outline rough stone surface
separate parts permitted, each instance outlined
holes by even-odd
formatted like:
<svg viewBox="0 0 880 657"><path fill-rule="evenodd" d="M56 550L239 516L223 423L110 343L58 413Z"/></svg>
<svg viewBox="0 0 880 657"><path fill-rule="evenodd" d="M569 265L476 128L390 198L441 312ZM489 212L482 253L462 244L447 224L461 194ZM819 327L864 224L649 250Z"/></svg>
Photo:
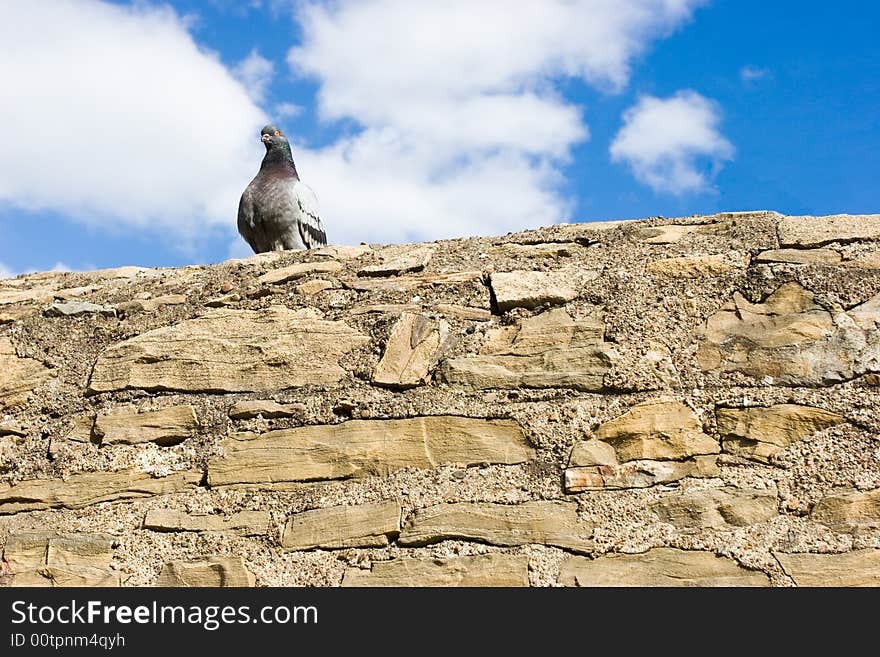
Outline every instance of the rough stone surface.
<svg viewBox="0 0 880 657"><path fill-rule="evenodd" d="M305 412L306 408L303 404L297 403L285 404L281 404L272 400L249 400L236 403L229 411L229 417L236 419L251 419L262 416L264 418L274 418L293 417Z"/></svg>
<svg viewBox="0 0 880 657"><path fill-rule="evenodd" d="M173 445L179 443L193 435L199 429L195 409L191 406L173 406L153 411L138 412L137 409L127 409L104 415L99 415L95 421L94 434L100 441L102 445L129 444L151 442L161 445Z"/></svg>
<svg viewBox="0 0 880 657"><path fill-rule="evenodd" d="M818 408L794 404L779 404L767 407L731 408L717 408L716 415L718 430L722 437L723 452L767 462L782 449L817 432L839 424L846 420L843 416Z"/></svg>
<svg viewBox="0 0 880 657"><path fill-rule="evenodd" d="M560 581L563 585L588 587L609 586L716 587L760 587L769 585L768 577L763 573L745 569L732 559L704 551L688 551L670 548L656 548L642 554L624 554L604 555L594 560L584 557L570 557L563 562L560 569Z"/></svg>
<svg viewBox="0 0 880 657"><path fill-rule="evenodd" d="M691 493L667 495L652 504L651 508L661 520L682 528L714 527L721 528L728 526L742 527L769 520L778 515L776 491L745 489L722 488L695 491Z"/></svg>
<svg viewBox="0 0 880 657"><path fill-rule="evenodd" d="M528 308L536 308L546 304L553 305L563 304L577 297L579 292L568 272L512 271L491 274L490 284L499 311L503 312L517 307Z"/></svg>
<svg viewBox="0 0 880 657"><path fill-rule="evenodd" d="M810 220L804 227L838 232L821 246L781 245L789 219L769 211L586 224L561 224L493 237L470 237L416 245L339 246L272 253L185 268L121 268L96 272L43 272L0 281L0 551L28 533L112 537L109 551L97 548L77 572L46 560L16 570L0 560L0 584L100 583L151 587L168 561L189 564L216 584L224 571L213 558L237 559L238 580L260 586L329 587L355 582L482 584L500 581L547 587L562 585L573 551L589 552L594 564L640 563L657 549L704 553L739 577L786 588L835 571L855 582L871 581L872 555L880 546L875 496L880 483L880 240L857 233L876 219ZM417 315L448 332L437 363L411 387L380 385L374 376L402 312ZM487 283L500 274L534 273L577 293L499 309ZM129 442L146 413L187 407L186 431L160 442ZM733 269L694 277L648 272L648 263L705 264L707 255ZM368 527L357 530L321 514L354 512L385 501L399 504L386 516L360 515ZM117 309L118 313L47 317L43 311L54 302L79 302ZM285 526L313 517L314 547L284 548ZM99 435L114 417L124 443ZM383 275L357 276L363 268L378 266ZM785 560L811 561L796 573ZM426 544L403 544L418 530ZM405 272L407 258L422 270Z"/></svg>
<svg viewBox="0 0 880 657"><path fill-rule="evenodd" d="M724 255L718 254L716 255L692 256L686 256L656 260L647 264L646 271L650 274L675 278L699 278L724 275L737 269L729 263Z"/></svg>
<svg viewBox="0 0 880 657"><path fill-rule="evenodd" d="M777 249L760 252L754 259L755 263L782 263L812 265L837 265L841 263L842 257L840 253L832 249L824 248L815 249Z"/></svg>
<svg viewBox="0 0 880 657"><path fill-rule="evenodd" d="M837 531L856 533L880 528L880 488L864 492L851 489L841 490L825 497L815 504L810 515L812 520L829 526Z"/></svg>
<svg viewBox="0 0 880 657"><path fill-rule="evenodd" d="M789 553L773 552L785 573L790 576L797 586L816 587L880 587L880 549L863 549L840 554Z"/></svg>
<svg viewBox="0 0 880 657"><path fill-rule="evenodd" d="M621 416L602 424L597 431L597 439L610 444L614 447L619 461L641 460L679 460L698 455L713 454L721 451L718 441L703 433L700 421L691 409L681 402L670 400L652 400L635 406Z"/></svg>
<svg viewBox="0 0 880 657"><path fill-rule="evenodd" d="M641 488L646 488L660 484L675 482L688 477L702 478L720 475L715 456L698 456L684 461L669 461L637 460L617 465L610 465L594 467L568 467L564 472L564 485L566 493L576 493L591 490Z"/></svg>
<svg viewBox="0 0 880 657"><path fill-rule="evenodd" d="M7 585L29 587L81 587L95 586L102 587L121 586L120 575L109 568L113 557L113 536L100 533L64 533L48 531L27 531L10 536L3 551L3 560L12 576Z"/></svg>
<svg viewBox="0 0 880 657"><path fill-rule="evenodd" d="M387 247L376 254L380 263L363 267L358 272L359 276L379 277L419 271L423 270L429 263L434 253L434 249L427 247L411 247L407 248L395 247Z"/></svg>
<svg viewBox="0 0 880 657"><path fill-rule="evenodd" d="M817 303L814 294L793 281L779 287L761 303L750 303L737 291L732 300L709 318L703 331L704 339L697 353L698 362L703 369L736 372L765 379L770 384L820 386L849 380L863 373L880 369L880 332L876 329L880 318L880 294L845 312L827 310Z"/></svg>
<svg viewBox="0 0 880 657"><path fill-rule="evenodd" d="M58 302L54 303L45 310L45 314L50 317L68 317L89 314L100 314L110 316L115 316L117 311L113 308L88 302L71 301L69 302Z"/></svg>
<svg viewBox="0 0 880 657"><path fill-rule="evenodd" d="M54 479L42 479L26 480L16 484L0 483L0 515L58 507L76 509L103 502L147 497L160 494L173 493L197 486L202 477L199 471L178 472L164 477L153 478L148 472L129 471L78 473L70 476L68 480Z"/></svg>
<svg viewBox="0 0 880 657"><path fill-rule="evenodd" d="M863 240L880 240L880 215L849 215L844 214L824 217L802 216L782 217L778 224L779 243L784 247L799 247L804 248L817 247L836 242L841 243Z"/></svg>
<svg viewBox="0 0 880 657"><path fill-rule="evenodd" d="M50 370L37 360L30 358L21 358L17 356L14 346L8 338L0 336L0 412L4 409L19 405L27 401L29 393L35 388L48 380L51 376Z"/></svg>
<svg viewBox="0 0 880 657"><path fill-rule="evenodd" d="M153 330L111 347L99 356L89 384L91 393L128 389L222 392L275 390L313 384L333 384L342 379L346 372L337 363L341 355L367 341L367 337L342 322L317 319L275 305L263 312L224 309L209 311L201 317L168 327Z"/></svg>
<svg viewBox="0 0 880 657"><path fill-rule="evenodd" d="M426 383L444 348L449 334L449 324L442 320L436 321L424 315L405 312L393 327L382 356L373 373L373 382L378 385L398 389L410 388Z"/></svg>
<svg viewBox="0 0 880 657"><path fill-rule="evenodd" d="M266 535L270 522L270 514L265 511L242 511L228 516L213 514L188 514L179 510L160 508L155 508L148 511L143 522L143 528L160 532L223 532L232 531L247 535Z"/></svg>
<svg viewBox="0 0 880 657"><path fill-rule="evenodd" d="M550 501L533 501L515 505L484 503L464 503L442 504L418 510L407 522L400 536L399 543L405 546L422 546L446 540L468 540L503 546L517 546L533 543L551 545L579 553L590 553L594 544L587 538L592 528L589 524L578 521L576 504Z"/></svg>
<svg viewBox="0 0 880 657"><path fill-rule="evenodd" d="M444 464L474 465L484 462L510 464L521 463L533 458L534 452L524 438L519 424L509 420L488 420L451 416L434 416L397 420L354 420L336 425L326 425L271 431L264 434L237 434L224 441L225 456L212 458L208 466L208 481L211 487L249 483L268 485L281 482L309 481L370 476L386 476L402 468L432 468Z"/></svg>
<svg viewBox="0 0 880 657"><path fill-rule="evenodd" d="M407 587L411 586L428 587L515 587L528 586L528 561L525 556L493 553L477 556L454 557L446 559L415 558L403 557L388 561L373 562L371 570L347 569L342 582L342 587Z"/></svg>
<svg viewBox="0 0 880 657"><path fill-rule="evenodd" d="M294 264L296 265L274 269L259 277L258 282L265 284L281 284L313 274L317 273L324 274L339 272L343 267L342 263L332 260Z"/></svg>
<svg viewBox="0 0 880 657"><path fill-rule="evenodd" d="M401 508L399 503L392 499L376 503L315 509L299 513L288 518L281 540L282 548L289 550L307 550L315 548L333 549L359 547L384 547L389 545L390 541L400 533Z"/></svg>
<svg viewBox="0 0 880 657"><path fill-rule="evenodd" d="M179 560L168 562L164 565L155 584L159 587L250 587L255 585L255 579L252 573L248 570L243 557L221 556L213 556L206 559L187 561Z"/></svg>
<svg viewBox="0 0 880 657"><path fill-rule="evenodd" d="M446 382L478 388L538 388L561 387L597 392L603 388L605 375L612 365L603 338L604 324L600 316L593 314L582 320L573 320L564 309L555 309L521 321L519 326L493 329L478 355L447 359L442 366L442 377Z"/></svg>

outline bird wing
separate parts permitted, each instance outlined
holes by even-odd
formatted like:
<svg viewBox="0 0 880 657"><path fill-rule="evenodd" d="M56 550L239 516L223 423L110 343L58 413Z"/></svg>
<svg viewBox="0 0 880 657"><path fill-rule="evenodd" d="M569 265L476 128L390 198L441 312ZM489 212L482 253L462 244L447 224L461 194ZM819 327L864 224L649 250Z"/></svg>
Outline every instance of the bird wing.
<svg viewBox="0 0 880 657"><path fill-rule="evenodd" d="M318 200L313 190L298 179L293 186L293 193L299 212L297 218L297 225L301 239L306 248L312 248L327 245L327 239L319 215Z"/></svg>
<svg viewBox="0 0 880 657"><path fill-rule="evenodd" d="M253 191L250 184L244 191L240 199L237 224L239 233L251 247L255 252L259 252L257 241L256 220L253 199Z"/></svg>

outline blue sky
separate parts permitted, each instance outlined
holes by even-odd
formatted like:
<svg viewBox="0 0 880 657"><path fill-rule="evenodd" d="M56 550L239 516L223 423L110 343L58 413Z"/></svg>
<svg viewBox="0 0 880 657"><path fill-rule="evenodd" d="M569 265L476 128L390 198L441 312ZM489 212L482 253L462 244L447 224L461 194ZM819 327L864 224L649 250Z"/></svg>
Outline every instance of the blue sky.
<svg viewBox="0 0 880 657"><path fill-rule="evenodd" d="M127 3L92 0L5 1L0 8L0 74L5 94L0 118L0 275L55 268L84 269L124 265L165 266L215 262L249 253L234 229L238 197L260 164L259 127L271 118L289 133L300 175L317 193L329 239L334 243L393 242L495 234L560 222L679 215L768 208L789 214L880 213L877 173L880 168L880 43L876 38L880 6L865 2L760 2L748 0L596 0L535 2L374 0Z"/></svg>

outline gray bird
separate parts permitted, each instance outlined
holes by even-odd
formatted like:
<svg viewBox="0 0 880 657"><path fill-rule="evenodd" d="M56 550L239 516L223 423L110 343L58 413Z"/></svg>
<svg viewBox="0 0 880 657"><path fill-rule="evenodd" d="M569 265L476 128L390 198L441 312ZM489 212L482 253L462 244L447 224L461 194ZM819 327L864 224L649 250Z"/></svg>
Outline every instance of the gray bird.
<svg viewBox="0 0 880 657"><path fill-rule="evenodd" d="M259 171L241 195L238 213L238 231L256 253L293 249L308 249L326 245L327 240L319 215L317 198L311 188L300 181L292 156L289 142L278 128L270 124L261 129L261 139L267 149Z"/></svg>

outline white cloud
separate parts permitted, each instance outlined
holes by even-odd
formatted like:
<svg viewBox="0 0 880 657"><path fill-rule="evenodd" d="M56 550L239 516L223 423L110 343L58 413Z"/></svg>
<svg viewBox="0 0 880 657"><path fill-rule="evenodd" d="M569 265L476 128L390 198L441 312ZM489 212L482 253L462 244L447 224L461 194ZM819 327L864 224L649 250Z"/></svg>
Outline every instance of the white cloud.
<svg viewBox="0 0 880 657"><path fill-rule="evenodd" d="M194 236L210 225L234 226L238 198L244 185L253 175L263 149L256 136L266 117L215 55L200 49L187 31L185 22L167 7L109 5L95 0L48 0L41 2L8 0L0 4L0 77L3 81L4 99L0 108L0 201L31 209L53 209L95 224L151 227L179 236Z"/></svg>
<svg viewBox="0 0 880 657"><path fill-rule="evenodd" d="M331 241L398 241L496 233L568 219L572 203L562 196L560 166L567 161L572 145L589 138L581 108L559 96L556 85L563 77L576 77L609 92L625 87L633 60L655 39L668 34L687 19L702 0L548 0L538 3L512 3L500 0L451 0L442 3L405 0L340 0L302 4L296 16L302 25L303 43L289 52L288 59L293 71L319 80L319 113L324 120L351 119L361 130L321 149L293 149L301 176L317 191Z"/></svg>
<svg viewBox="0 0 880 657"><path fill-rule="evenodd" d="M676 194L709 190L711 178L719 171L723 161L733 159L734 147L718 130L720 114L716 103L693 91L685 90L665 99L649 96L642 96L636 105L627 110L623 117L624 124L613 141L610 150L612 161L626 163L639 181L651 187L654 191ZM707 172L701 169L707 160L711 169Z"/></svg>
<svg viewBox="0 0 880 657"><path fill-rule="evenodd" d="M274 105L274 116L282 118L294 118L301 115L304 111L304 107L301 106L294 103L286 102L282 102Z"/></svg>
<svg viewBox="0 0 880 657"><path fill-rule="evenodd" d="M233 75L242 83L250 96L258 104L264 100L266 88L274 75L274 66L271 61L261 56L257 50L253 49L246 58L236 65L232 71Z"/></svg>
<svg viewBox="0 0 880 657"><path fill-rule="evenodd" d="M12 278L16 276L18 272L15 272L9 267L2 262L0 262L0 279Z"/></svg>
<svg viewBox="0 0 880 657"><path fill-rule="evenodd" d="M740 69L739 75L742 82L747 84L766 78L770 76L770 70L766 68L759 68L747 65Z"/></svg>

